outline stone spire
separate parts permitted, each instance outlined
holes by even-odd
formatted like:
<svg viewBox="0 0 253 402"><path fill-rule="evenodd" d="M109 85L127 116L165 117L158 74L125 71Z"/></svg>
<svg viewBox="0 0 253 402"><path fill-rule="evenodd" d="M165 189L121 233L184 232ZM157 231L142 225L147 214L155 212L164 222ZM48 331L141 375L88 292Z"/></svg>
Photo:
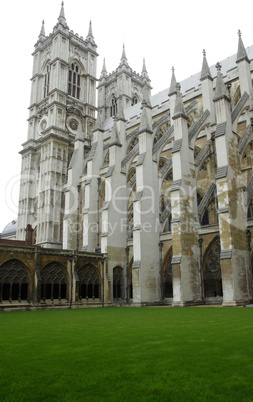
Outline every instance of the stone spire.
<svg viewBox="0 0 253 402"><path fill-rule="evenodd" d="M118 99L118 103L117 112L116 118L117 122L119 120L126 121L125 118L123 109L123 105L122 96L120 95Z"/></svg>
<svg viewBox="0 0 253 402"><path fill-rule="evenodd" d="M103 131L103 127L102 118L100 111L98 111L97 117L94 129L94 131L100 130L98 131Z"/></svg>
<svg viewBox="0 0 253 402"><path fill-rule="evenodd" d="M146 85L144 85L142 92L143 93L142 106L143 107L147 107L151 108L151 106L149 94L148 89Z"/></svg>
<svg viewBox="0 0 253 402"><path fill-rule="evenodd" d="M123 146L122 145L120 142L119 137L116 121L115 121L113 126L111 136L110 147L114 145L115 145L119 147Z"/></svg>
<svg viewBox="0 0 253 402"><path fill-rule="evenodd" d="M144 78L148 78L148 75L145 62L145 58L144 57L143 62L142 73L141 74Z"/></svg>
<svg viewBox="0 0 253 402"><path fill-rule="evenodd" d="M221 64L218 62L215 67L217 68L217 72L216 87L215 92L214 101L216 101L222 98L226 98L229 102L230 101L226 87L224 83L223 78L221 71Z"/></svg>
<svg viewBox="0 0 253 402"><path fill-rule="evenodd" d="M62 0L60 14L58 18L58 24L60 24L64 27L66 28L68 27L66 21L64 9L64 3Z"/></svg>
<svg viewBox="0 0 253 402"><path fill-rule="evenodd" d="M123 48L120 64L120 66L126 64L124 65L128 66L128 63L125 50L125 46L123 43Z"/></svg>
<svg viewBox="0 0 253 402"><path fill-rule="evenodd" d="M177 84L177 95L175 104L174 115L173 119L180 117L185 117L183 118L188 119L186 115L184 106L181 93L180 90L181 89L180 84Z"/></svg>
<svg viewBox="0 0 253 402"><path fill-rule="evenodd" d="M172 69L172 74L170 86L169 91L169 96L170 96L177 93L177 84L175 76L175 70L173 66Z"/></svg>
<svg viewBox="0 0 253 402"><path fill-rule="evenodd" d="M151 109L152 109L146 86L145 86L143 90L142 110L141 116L140 120L139 133L144 132L144 131L152 134L152 122Z"/></svg>
<svg viewBox="0 0 253 402"><path fill-rule="evenodd" d="M44 41L46 39L45 30L44 24L44 20L43 19L42 24L40 32L38 39L40 41Z"/></svg>
<svg viewBox="0 0 253 402"><path fill-rule="evenodd" d="M86 38L86 40L92 44L93 45L95 45L94 36L93 37L92 26L92 22L90 21L89 25L89 29L88 34Z"/></svg>
<svg viewBox="0 0 253 402"><path fill-rule="evenodd" d="M103 64L103 65L100 78L106 77L107 75L106 64L105 63L105 59L104 57Z"/></svg>
<svg viewBox="0 0 253 402"><path fill-rule="evenodd" d="M212 77L206 57L206 52L207 51L203 50L203 60L201 73L201 77L200 79L201 81L207 78L211 80L213 80Z"/></svg>
<svg viewBox="0 0 253 402"><path fill-rule="evenodd" d="M241 36L241 32L242 31L238 30L239 41L238 42L238 47L236 63L241 62L239 61L246 60L248 63L249 61L243 42Z"/></svg>

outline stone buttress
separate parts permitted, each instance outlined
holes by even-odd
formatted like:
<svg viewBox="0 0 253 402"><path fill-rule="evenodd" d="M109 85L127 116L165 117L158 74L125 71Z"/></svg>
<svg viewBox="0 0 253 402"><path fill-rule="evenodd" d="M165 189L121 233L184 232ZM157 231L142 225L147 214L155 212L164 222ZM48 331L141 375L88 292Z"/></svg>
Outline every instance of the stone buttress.
<svg viewBox="0 0 253 402"><path fill-rule="evenodd" d="M153 139L152 136L152 128L151 107L147 96L142 103L142 109L141 120L139 130L139 155L136 164L136 193L133 204L133 217L134 221L133 234L133 255L134 259L132 268L133 302L134 305L142 305L146 303L160 303L160 287L159 258L159 251L158 247L160 226L158 217L159 196L157 174L157 163L153 161L152 156Z"/></svg>
<svg viewBox="0 0 253 402"><path fill-rule="evenodd" d="M195 180L194 157L193 150L189 148L187 121L180 91L178 87L173 119L174 123L174 142L172 152L173 176L173 183L171 188L172 226L172 236L173 256L172 260L173 280L173 305L183 305L190 303L198 302L201 300L198 240L197 235L198 231L197 208L195 193L196 180Z"/></svg>
<svg viewBox="0 0 253 402"><path fill-rule="evenodd" d="M223 298L223 305L236 305L244 301L248 300L249 295L248 278L248 249L246 237L245 214L243 194L242 187L240 183L240 174L238 154L238 146L237 139L232 130L232 124L230 102L221 72L221 65L217 63L217 73L216 88L214 100L215 106L217 123L215 135L215 141L217 157L217 166L216 181L218 208L221 251L220 258L222 276Z"/></svg>

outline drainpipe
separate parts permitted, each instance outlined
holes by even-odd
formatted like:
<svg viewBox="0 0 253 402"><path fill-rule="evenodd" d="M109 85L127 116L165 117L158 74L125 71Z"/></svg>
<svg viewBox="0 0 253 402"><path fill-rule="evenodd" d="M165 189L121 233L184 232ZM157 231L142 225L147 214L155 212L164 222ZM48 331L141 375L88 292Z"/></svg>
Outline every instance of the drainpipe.
<svg viewBox="0 0 253 402"><path fill-rule="evenodd" d="M104 307L104 256L101 260L102 266L102 307Z"/></svg>
<svg viewBox="0 0 253 402"><path fill-rule="evenodd" d="M201 296L203 304L205 304L204 292L203 275L203 259L202 252L203 240L204 239L200 238L198 240L199 243L200 253L199 263L200 267L200 272L201 288Z"/></svg>
<svg viewBox="0 0 253 402"><path fill-rule="evenodd" d="M70 298L69 309L73 308L72 307L72 303L73 291L73 275L72 268L73 260L73 256L72 253L69 257L70 265Z"/></svg>
<svg viewBox="0 0 253 402"><path fill-rule="evenodd" d="M78 194L78 198L77 213L77 223L76 240L76 249L78 252L79 246L79 223L80 207L80 193L81 185L79 185L81 184L77 185Z"/></svg>
<svg viewBox="0 0 253 402"><path fill-rule="evenodd" d="M161 300L162 305L163 303L163 278L162 261L162 254L163 242L159 242L158 244L159 248L159 257L160 273L160 288Z"/></svg>
<svg viewBox="0 0 253 402"><path fill-rule="evenodd" d="M100 252L99 249L100 248L99 245L99 232L100 218L99 213L100 213L99 209L100 211L99 204L99 195L101 179L99 176L97 179L97 248L98 252Z"/></svg>
<svg viewBox="0 0 253 402"><path fill-rule="evenodd" d="M246 232L247 239L248 243L249 259L249 272L248 279L249 277L248 284L248 290L249 298L252 298L251 289L252 278L251 263L251 249L252 251L251 242L251 231L248 229Z"/></svg>
<svg viewBox="0 0 253 402"><path fill-rule="evenodd" d="M128 245L125 249L126 255L126 272L125 276L126 280L126 301L128 304L129 300L129 291L128 274L129 258L129 248Z"/></svg>

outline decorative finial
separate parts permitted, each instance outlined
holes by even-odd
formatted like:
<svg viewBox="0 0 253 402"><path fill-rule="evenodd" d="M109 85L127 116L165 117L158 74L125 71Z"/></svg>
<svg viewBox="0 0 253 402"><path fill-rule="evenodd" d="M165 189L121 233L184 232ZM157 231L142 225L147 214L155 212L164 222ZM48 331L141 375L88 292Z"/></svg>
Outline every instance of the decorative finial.
<svg viewBox="0 0 253 402"><path fill-rule="evenodd" d="M215 66L218 71L220 71L222 66L221 65L219 61Z"/></svg>
<svg viewBox="0 0 253 402"><path fill-rule="evenodd" d="M203 51L203 53L202 51L204 58L206 56L206 52L204 48Z"/></svg>
<svg viewBox="0 0 253 402"><path fill-rule="evenodd" d="M172 65L172 73L174 73L175 69Z"/></svg>
<svg viewBox="0 0 253 402"><path fill-rule="evenodd" d="M242 33L240 29L238 31L238 36L241 37Z"/></svg>

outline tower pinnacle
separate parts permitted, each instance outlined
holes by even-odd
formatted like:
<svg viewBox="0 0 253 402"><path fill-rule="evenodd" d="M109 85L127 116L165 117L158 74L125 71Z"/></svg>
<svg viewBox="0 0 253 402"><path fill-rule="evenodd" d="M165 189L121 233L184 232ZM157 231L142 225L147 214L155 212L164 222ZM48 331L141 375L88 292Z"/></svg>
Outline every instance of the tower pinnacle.
<svg viewBox="0 0 253 402"><path fill-rule="evenodd" d="M122 64L128 65L126 54L125 50L125 46L123 43L123 47L121 60L120 65L124 65Z"/></svg>
<svg viewBox="0 0 253 402"><path fill-rule="evenodd" d="M170 86L169 91L169 96L170 96L177 93L177 84L175 76L175 70L173 66L172 69L172 74Z"/></svg>
<svg viewBox="0 0 253 402"><path fill-rule="evenodd" d="M64 7L64 3L62 0L60 14L58 18L58 24L60 24L64 27L67 28L67 25L65 16Z"/></svg>
<svg viewBox="0 0 253 402"><path fill-rule="evenodd" d="M238 47L236 63L241 62L239 61L245 60L249 62L249 61L243 42L241 36L242 34L240 30L238 30L239 41L238 42Z"/></svg>
<svg viewBox="0 0 253 402"><path fill-rule="evenodd" d="M207 51L203 50L203 60L201 73L201 77L200 79L201 81L207 78L210 78L208 79L212 80L212 78L210 70L207 62L206 56L206 52Z"/></svg>
<svg viewBox="0 0 253 402"><path fill-rule="evenodd" d="M44 41L46 37L45 34L44 20L43 19L41 28L40 33L38 39L40 41Z"/></svg>

